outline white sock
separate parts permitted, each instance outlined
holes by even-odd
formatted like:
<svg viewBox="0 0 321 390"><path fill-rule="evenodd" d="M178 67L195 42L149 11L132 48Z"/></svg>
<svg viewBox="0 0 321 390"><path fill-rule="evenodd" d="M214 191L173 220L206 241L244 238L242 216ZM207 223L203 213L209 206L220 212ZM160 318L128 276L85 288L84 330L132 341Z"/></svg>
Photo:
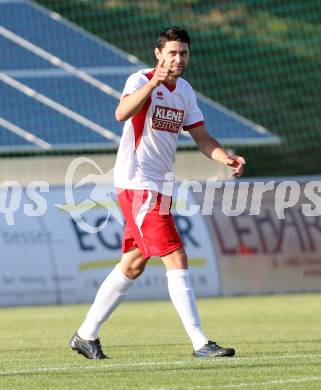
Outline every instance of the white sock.
<svg viewBox="0 0 321 390"><path fill-rule="evenodd" d="M134 280L127 277L122 273L118 264L106 278L100 287L94 301L87 314L85 320L78 330L78 334L82 339L89 340L93 340L97 339L99 330L104 321L108 318L124 298L129 287L133 284Z"/></svg>
<svg viewBox="0 0 321 390"><path fill-rule="evenodd" d="M190 286L188 270L178 269L167 271L168 286L170 297L182 321L186 331L192 342L194 350L200 349L203 345L207 343L209 339L203 332L202 330L194 293Z"/></svg>

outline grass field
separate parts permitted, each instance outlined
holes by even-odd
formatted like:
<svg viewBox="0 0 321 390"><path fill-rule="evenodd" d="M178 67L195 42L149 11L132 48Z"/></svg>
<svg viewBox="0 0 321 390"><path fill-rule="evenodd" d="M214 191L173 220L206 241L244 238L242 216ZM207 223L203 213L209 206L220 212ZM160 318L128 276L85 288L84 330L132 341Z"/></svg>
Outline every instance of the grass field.
<svg viewBox="0 0 321 390"><path fill-rule="evenodd" d="M80 323L87 309L88 305L11 308L0 309L0 389L42 389L126 389L153 390L239 389L321 389L321 294L316 294L299 295L227 298L198 300L205 331L215 340L225 346L234 346L237 350L237 356L233 358L202 360L192 358L189 342L170 302L164 301L122 304L102 329L101 338L104 350L112 359L100 361L89 361L68 348L69 338Z"/></svg>

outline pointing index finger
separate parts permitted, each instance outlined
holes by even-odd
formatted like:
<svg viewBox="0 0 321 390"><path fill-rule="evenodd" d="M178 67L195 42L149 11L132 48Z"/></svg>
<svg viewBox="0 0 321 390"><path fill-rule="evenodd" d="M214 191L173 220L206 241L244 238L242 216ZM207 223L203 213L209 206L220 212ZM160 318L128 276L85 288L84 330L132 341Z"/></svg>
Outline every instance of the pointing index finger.
<svg viewBox="0 0 321 390"><path fill-rule="evenodd" d="M165 59L162 59L159 63L159 67L162 68L164 68Z"/></svg>

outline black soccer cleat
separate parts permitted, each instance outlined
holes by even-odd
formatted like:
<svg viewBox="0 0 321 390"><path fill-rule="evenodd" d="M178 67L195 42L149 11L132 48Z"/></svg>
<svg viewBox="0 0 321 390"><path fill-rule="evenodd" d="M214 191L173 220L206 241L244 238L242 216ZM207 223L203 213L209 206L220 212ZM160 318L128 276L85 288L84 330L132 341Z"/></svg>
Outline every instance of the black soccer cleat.
<svg viewBox="0 0 321 390"><path fill-rule="evenodd" d="M99 338L95 340L85 340L79 337L78 333L76 332L71 339L69 344L71 348L84 356L88 359L104 359L108 358L103 352L101 348L101 346Z"/></svg>
<svg viewBox="0 0 321 390"><path fill-rule="evenodd" d="M193 356L195 357L206 358L227 357L231 357L235 355L235 350L232 348L225 348L221 347L214 342L210 340L209 339L208 343L198 350L197 351L193 350Z"/></svg>

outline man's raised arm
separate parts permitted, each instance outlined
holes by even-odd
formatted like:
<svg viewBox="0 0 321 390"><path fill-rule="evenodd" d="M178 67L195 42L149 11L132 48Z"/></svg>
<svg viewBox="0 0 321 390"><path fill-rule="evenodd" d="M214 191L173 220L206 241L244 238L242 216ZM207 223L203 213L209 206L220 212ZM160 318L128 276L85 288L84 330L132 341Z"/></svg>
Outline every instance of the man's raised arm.
<svg viewBox="0 0 321 390"><path fill-rule="evenodd" d="M139 112L142 108L145 102L151 94L153 90L166 80L171 72L170 70L164 67L164 60L160 63L159 63L151 80L145 84L139 89L133 93L129 95L125 96L121 99L117 108L115 112L115 117L117 121L125 121L132 117Z"/></svg>

